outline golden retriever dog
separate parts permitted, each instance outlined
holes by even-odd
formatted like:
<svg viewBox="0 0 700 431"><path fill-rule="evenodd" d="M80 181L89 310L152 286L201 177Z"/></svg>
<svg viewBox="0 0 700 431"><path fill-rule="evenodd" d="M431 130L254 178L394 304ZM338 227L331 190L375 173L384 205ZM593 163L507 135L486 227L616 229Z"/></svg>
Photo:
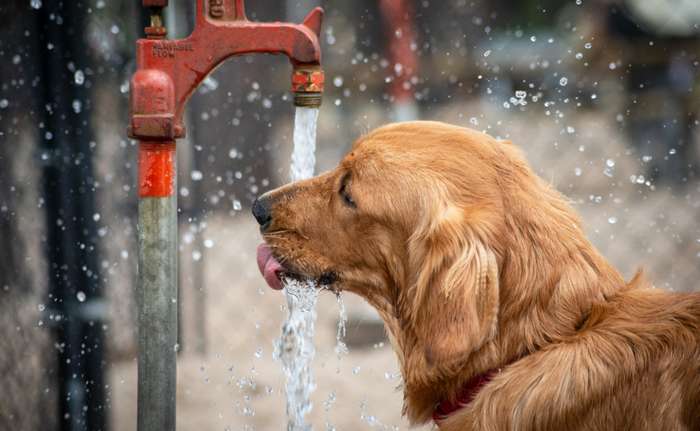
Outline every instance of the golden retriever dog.
<svg viewBox="0 0 700 431"><path fill-rule="evenodd" d="M655 289L639 274L627 283L586 238L579 219L562 195L534 174L515 145L472 130L436 122L410 122L384 126L360 138L336 169L311 179L293 183L262 195L252 207L266 243L258 248L258 263L269 285L279 289L285 276L317 279L333 290L357 293L379 311L398 359L403 379L404 413L414 425L434 420L441 430L700 430L700 293L682 294Z"/></svg>

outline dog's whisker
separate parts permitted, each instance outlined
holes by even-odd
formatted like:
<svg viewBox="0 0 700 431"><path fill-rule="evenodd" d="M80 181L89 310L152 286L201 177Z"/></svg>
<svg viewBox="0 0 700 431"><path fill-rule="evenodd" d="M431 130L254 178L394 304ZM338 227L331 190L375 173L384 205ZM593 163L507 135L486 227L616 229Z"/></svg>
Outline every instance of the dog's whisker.
<svg viewBox="0 0 700 431"><path fill-rule="evenodd" d="M281 230L277 230L265 233L265 236L270 236L286 234L295 232L293 230L285 229L279 229Z"/></svg>

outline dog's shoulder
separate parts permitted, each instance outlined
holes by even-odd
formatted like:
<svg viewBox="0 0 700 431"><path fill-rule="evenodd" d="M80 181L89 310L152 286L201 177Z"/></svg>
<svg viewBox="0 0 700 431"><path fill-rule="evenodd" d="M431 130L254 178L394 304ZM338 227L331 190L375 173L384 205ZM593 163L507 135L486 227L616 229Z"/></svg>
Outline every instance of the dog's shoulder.
<svg viewBox="0 0 700 431"><path fill-rule="evenodd" d="M671 333L689 332L695 335L696 342L700 334L700 292L686 293L677 293L651 287L644 283L632 283L605 301L594 305L584 329L603 331L609 333L630 331L644 338L663 336L667 336Z"/></svg>
<svg viewBox="0 0 700 431"><path fill-rule="evenodd" d="M495 425L487 429L588 430L611 429L683 429L679 423L699 423L693 412L700 403L700 367L696 361L700 351L700 293L675 293L634 284L593 307L585 325L574 335L529 354L507 367L485 387L470 406L449 421L458 430L460 424L475 423L480 430L485 423ZM653 407L639 410L640 404Z"/></svg>

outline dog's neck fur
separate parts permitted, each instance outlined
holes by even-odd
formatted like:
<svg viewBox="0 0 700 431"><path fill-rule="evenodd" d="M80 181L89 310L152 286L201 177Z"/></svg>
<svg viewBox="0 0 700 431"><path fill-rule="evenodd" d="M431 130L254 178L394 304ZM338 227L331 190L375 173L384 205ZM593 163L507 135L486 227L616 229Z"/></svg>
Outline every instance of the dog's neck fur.
<svg viewBox="0 0 700 431"><path fill-rule="evenodd" d="M586 239L579 221L559 193L534 177L530 186L537 188L537 196L545 196L539 208L524 208L519 202L533 201L520 198L517 193L529 193L524 186L510 191L504 201L508 215L499 234L503 238L509 238L509 242L497 241L503 248L495 251L499 263L500 301L497 333L491 340L465 358L459 358L448 364L429 364L411 332L396 311L396 303L380 294L366 298L379 312L385 322L391 341L399 360L404 381L405 412L412 423L421 423L429 420L437 403L447 398L454 398L466 381L476 375L491 369L502 367L559 339L575 333L585 321L593 303L604 300L625 284L624 280ZM550 232L556 226L563 227L564 232Z"/></svg>

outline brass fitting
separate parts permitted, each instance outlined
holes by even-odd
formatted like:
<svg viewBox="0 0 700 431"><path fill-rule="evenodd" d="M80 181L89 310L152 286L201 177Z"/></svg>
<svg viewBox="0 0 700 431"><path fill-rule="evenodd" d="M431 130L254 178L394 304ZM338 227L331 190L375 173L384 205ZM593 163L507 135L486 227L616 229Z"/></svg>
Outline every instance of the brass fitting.
<svg viewBox="0 0 700 431"><path fill-rule="evenodd" d="M321 106L324 83L324 73L320 66L301 66L294 68L292 75L292 91L294 94L294 106L316 108Z"/></svg>
<svg viewBox="0 0 700 431"><path fill-rule="evenodd" d="M162 15L163 11L163 7L155 6L150 7L150 25L144 29L147 38L152 39L164 39L167 35L167 28L163 24L163 19Z"/></svg>

